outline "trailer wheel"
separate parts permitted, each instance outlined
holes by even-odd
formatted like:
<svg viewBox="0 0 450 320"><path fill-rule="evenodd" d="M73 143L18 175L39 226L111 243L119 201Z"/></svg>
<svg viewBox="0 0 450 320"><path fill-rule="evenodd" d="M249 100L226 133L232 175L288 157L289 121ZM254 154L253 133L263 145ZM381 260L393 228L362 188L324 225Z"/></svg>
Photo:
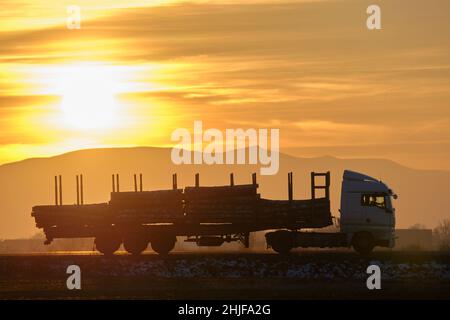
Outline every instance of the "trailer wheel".
<svg viewBox="0 0 450 320"><path fill-rule="evenodd" d="M127 252L133 255L137 256L141 254L147 248L148 244L148 240L143 236L137 235L132 235L134 236L129 236L124 238L124 247Z"/></svg>
<svg viewBox="0 0 450 320"><path fill-rule="evenodd" d="M107 236L97 236L94 241L95 245L95 246L98 251L106 256L111 256L115 253L114 252L118 250L121 244L121 240L118 238Z"/></svg>
<svg viewBox="0 0 450 320"><path fill-rule="evenodd" d="M292 246L289 243L285 242L283 242L277 243L279 242L272 244L272 249L278 253L283 255L290 254L288 253L292 250Z"/></svg>
<svg viewBox="0 0 450 320"><path fill-rule="evenodd" d="M275 251L280 254L284 255L289 253L294 247L293 239L292 234L291 232L284 230L281 230L277 231L266 234L266 240L268 244Z"/></svg>
<svg viewBox="0 0 450 320"><path fill-rule="evenodd" d="M174 248L176 240L176 236L160 236L153 238L151 241L151 246L154 251L160 255L166 255Z"/></svg>
<svg viewBox="0 0 450 320"><path fill-rule="evenodd" d="M375 246L373 237L370 233L366 232L362 232L354 235L352 241L352 245L355 251L359 253L364 255L369 254L371 253Z"/></svg>

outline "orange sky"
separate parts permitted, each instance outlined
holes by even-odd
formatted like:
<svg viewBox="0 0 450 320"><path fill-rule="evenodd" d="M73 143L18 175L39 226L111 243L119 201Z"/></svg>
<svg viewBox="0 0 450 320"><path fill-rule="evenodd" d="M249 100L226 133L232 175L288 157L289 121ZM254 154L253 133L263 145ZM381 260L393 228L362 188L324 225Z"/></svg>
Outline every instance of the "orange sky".
<svg viewBox="0 0 450 320"><path fill-rule="evenodd" d="M194 2L144 1L13 1L2 4L0 15L0 164L30 157L51 155L80 148L142 145L169 146L171 132L180 127L192 128L194 120L203 120L205 128L280 128L280 150L299 156L331 155L348 158L386 158L417 168L450 169L450 2L446 0L418 1L377 1L382 10L382 31L369 31L365 24L367 6L373 1L348 0L298 1L198 1ZM81 30L67 30L66 25L66 8L67 4L78 4L83 12ZM114 97L114 112L95 109L100 104L109 110L109 97ZM74 105L84 105L73 114Z"/></svg>

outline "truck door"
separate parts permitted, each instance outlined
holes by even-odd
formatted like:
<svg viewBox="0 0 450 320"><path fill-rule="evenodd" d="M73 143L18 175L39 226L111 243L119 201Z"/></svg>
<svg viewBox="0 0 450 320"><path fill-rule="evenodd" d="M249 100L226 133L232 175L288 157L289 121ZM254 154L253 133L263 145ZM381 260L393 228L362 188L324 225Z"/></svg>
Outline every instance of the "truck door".
<svg viewBox="0 0 450 320"><path fill-rule="evenodd" d="M371 193L361 194L361 206L363 211L363 215L365 219L365 225L370 228L382 232L392 227L392 221L393 217L392 208L388 208L386 200L387 195Z"/></svg>

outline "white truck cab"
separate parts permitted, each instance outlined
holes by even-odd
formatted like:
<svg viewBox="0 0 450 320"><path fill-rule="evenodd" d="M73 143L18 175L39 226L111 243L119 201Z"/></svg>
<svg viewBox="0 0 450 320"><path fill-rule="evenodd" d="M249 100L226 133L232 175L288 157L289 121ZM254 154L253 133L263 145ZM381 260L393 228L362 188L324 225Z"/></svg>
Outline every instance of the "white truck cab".
<svg viewBox="0 0 450 320"><path fill-rule="evenodd" d="M267 245L280 253L288 253L292 248L303 247L301 248L316 247L324 248L351 247L359 253L365 255L370 253L376 246L393 248L395 244L395 210L392 204L392 199L396 199L397 195L383 182L364 174L348 170L344 170L341 192L340 223L340 230L336 232L328 232L316 231L312 228L304 230L276 230L266 234ZM312 171L312 199L315 199L315 188L325 189L325 197L317 200L328 202L328 212L329 210L329 172L325 174L317 174ZM315 186L314 176L325 175L326 184L322 186ZM331 222L331 211L329 213Z"/></svg>
<svg viewBox="0 0 450 320"><path fill-rule="evenodd" d="M348 170L344 170L341 193L340 224L340 231L346 235L348 245L352 245L356 251L363 253L367 253L373 250L374 246L379 246L392 248L395 244L395 210L392 204L392 199L396 199L397 195L384 183L366 175Z"/></svg>

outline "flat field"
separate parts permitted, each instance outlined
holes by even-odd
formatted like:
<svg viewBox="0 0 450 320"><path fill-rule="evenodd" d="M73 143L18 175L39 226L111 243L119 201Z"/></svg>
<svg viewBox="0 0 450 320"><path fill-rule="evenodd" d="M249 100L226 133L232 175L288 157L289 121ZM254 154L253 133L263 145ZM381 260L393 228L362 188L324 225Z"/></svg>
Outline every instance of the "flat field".
<svg viewBox="0 0 450 320"><path fill-rule="evenodd" d="M153 253L147 253L139 257L120 254L110 258L88 252L40 254L0 255L0 299L349 299L450 299L450 254L434 252L375 252L366 258L350 251L316 250L306 250L283 257L273 253L244 253L176 252L166 257L161 257ZM366 272L367 267L373 263L381 267L381 290L367 290L366 281L369 276ZM66 272L68 265L78 265L81 269L81 290L67 290L66 281L69 276Z"/></svg>

